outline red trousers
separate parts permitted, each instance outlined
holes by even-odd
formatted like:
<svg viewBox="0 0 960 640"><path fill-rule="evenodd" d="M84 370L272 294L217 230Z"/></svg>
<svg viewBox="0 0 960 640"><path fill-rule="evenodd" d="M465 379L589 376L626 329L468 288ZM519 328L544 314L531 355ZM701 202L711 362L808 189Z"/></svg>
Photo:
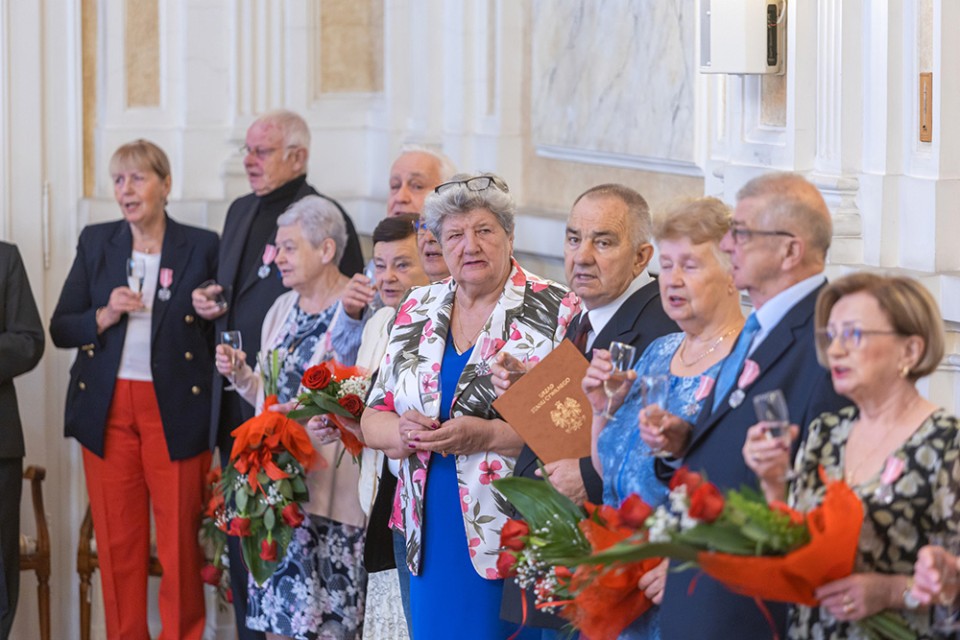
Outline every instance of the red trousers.
<svg viewBox="0 0 960 640"><path fill-rule="evenodd" d="M159 594L159 609L162 625L161 639L201 639L206 612L200 572L204 559L198 540L205 477L211 463L211 454L206 452L188 459L170 461L153 383L117 380L107 421L104 459L83 448L83 458L100 566L107 634L111 640L150 640L147 622L147 590L150 537L150 505L153 509L158 557L163 569Z"/></svg>

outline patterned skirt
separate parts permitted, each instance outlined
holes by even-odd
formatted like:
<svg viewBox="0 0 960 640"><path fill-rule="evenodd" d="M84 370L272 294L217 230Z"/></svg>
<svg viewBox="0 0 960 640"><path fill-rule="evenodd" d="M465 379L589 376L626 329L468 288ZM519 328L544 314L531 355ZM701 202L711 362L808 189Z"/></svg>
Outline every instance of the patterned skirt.
<svg viewBox="0 0 960 640"><path fill-rule="evenodd" d="M362 635L367 576L363 566L364 529L347 525L317 515L309 515L302 525L297 529L277 570L262 586L258 586L251 576L248 585L248 609L246 623L248 628L277 634L301 640L359 640Z"/></svg>

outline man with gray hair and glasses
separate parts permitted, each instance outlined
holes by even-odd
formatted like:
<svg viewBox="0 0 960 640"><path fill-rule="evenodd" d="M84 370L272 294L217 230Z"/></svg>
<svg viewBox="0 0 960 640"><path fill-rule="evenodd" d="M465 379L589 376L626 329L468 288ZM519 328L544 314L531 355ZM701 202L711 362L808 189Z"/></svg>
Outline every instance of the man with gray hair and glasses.
<svg viewBox="0 0 960 640"><path fill-rule="evenodd" d="M235 200L228 211L221 240L217 282L193 291L193 305L198 317L215 322L217 333L227 330L240 330L249 364L253 367L260 347L261 328L265 315L276 299L286 291L275 264L277 219L293 203L308 195L317 195L333 203L344 217L348 234L347 244L339 266L344 274L350 276L363 270L363 259L358 238L351 219L340 204L315 190L306 180L310 142L310 130L302 117L286 109L266 112L249 126L242 149L244 166L252 192ZM214 372L210 434L210 447L219 446L223 465L227 464L232 445L231 431L253 415L253 407L243 402L236 393L223 393L224 379ZM245 627L247 579L236 538L229 538L231 580L239 640L261 640L265 635ZM195 321L190 315L185 320L188 324Z"/></svg>

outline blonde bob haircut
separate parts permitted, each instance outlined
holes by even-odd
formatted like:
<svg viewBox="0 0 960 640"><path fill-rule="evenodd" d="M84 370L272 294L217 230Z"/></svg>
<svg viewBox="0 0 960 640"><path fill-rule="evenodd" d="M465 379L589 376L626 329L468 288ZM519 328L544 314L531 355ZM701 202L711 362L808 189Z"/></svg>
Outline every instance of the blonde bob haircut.
<svg viewBox="0 0 960 640"><path fill-rule="evenodd" d="M161 180L165 180L171 175L170 162L164 151L154 143L143 139L138 139L121 146L115 151L110 161L109 169L112 176L123 170L149 170L155 173Z"/></svg>
<svg viewBox="0 0 960 640"><path fill-rule="evenodd" d="M819 294L816 307L815 324L817 330L825 330L832 308L841 298L858 293L866 293L875 299L895 332L903 337L918 336L923 340L923 350L917 363L905 377L913 382L934 372L942 359L945 351L945 332L940 310L935 300L925 287L914 279L900 276L886 276L870 273L855 273L840 278L829 284ZM826 350L818 342L817 353L819 362L826 367L827 363Z"/></svg>

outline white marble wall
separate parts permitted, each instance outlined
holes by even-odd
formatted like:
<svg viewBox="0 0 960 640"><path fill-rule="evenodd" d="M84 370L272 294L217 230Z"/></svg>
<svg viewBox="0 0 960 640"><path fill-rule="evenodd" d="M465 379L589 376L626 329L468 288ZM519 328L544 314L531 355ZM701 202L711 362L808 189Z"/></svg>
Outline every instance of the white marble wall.
<svg viewBox="0 0 960 640"><path fill-rule="evenodd" d="M591 3L578 0L534 0L532 27L532 107L531 122L533 142L546 155L592 156L596 163L619 156L620 162L633 158L636 163L664 161L695 173L695 135L694 0L599 0Z"/></svg>

